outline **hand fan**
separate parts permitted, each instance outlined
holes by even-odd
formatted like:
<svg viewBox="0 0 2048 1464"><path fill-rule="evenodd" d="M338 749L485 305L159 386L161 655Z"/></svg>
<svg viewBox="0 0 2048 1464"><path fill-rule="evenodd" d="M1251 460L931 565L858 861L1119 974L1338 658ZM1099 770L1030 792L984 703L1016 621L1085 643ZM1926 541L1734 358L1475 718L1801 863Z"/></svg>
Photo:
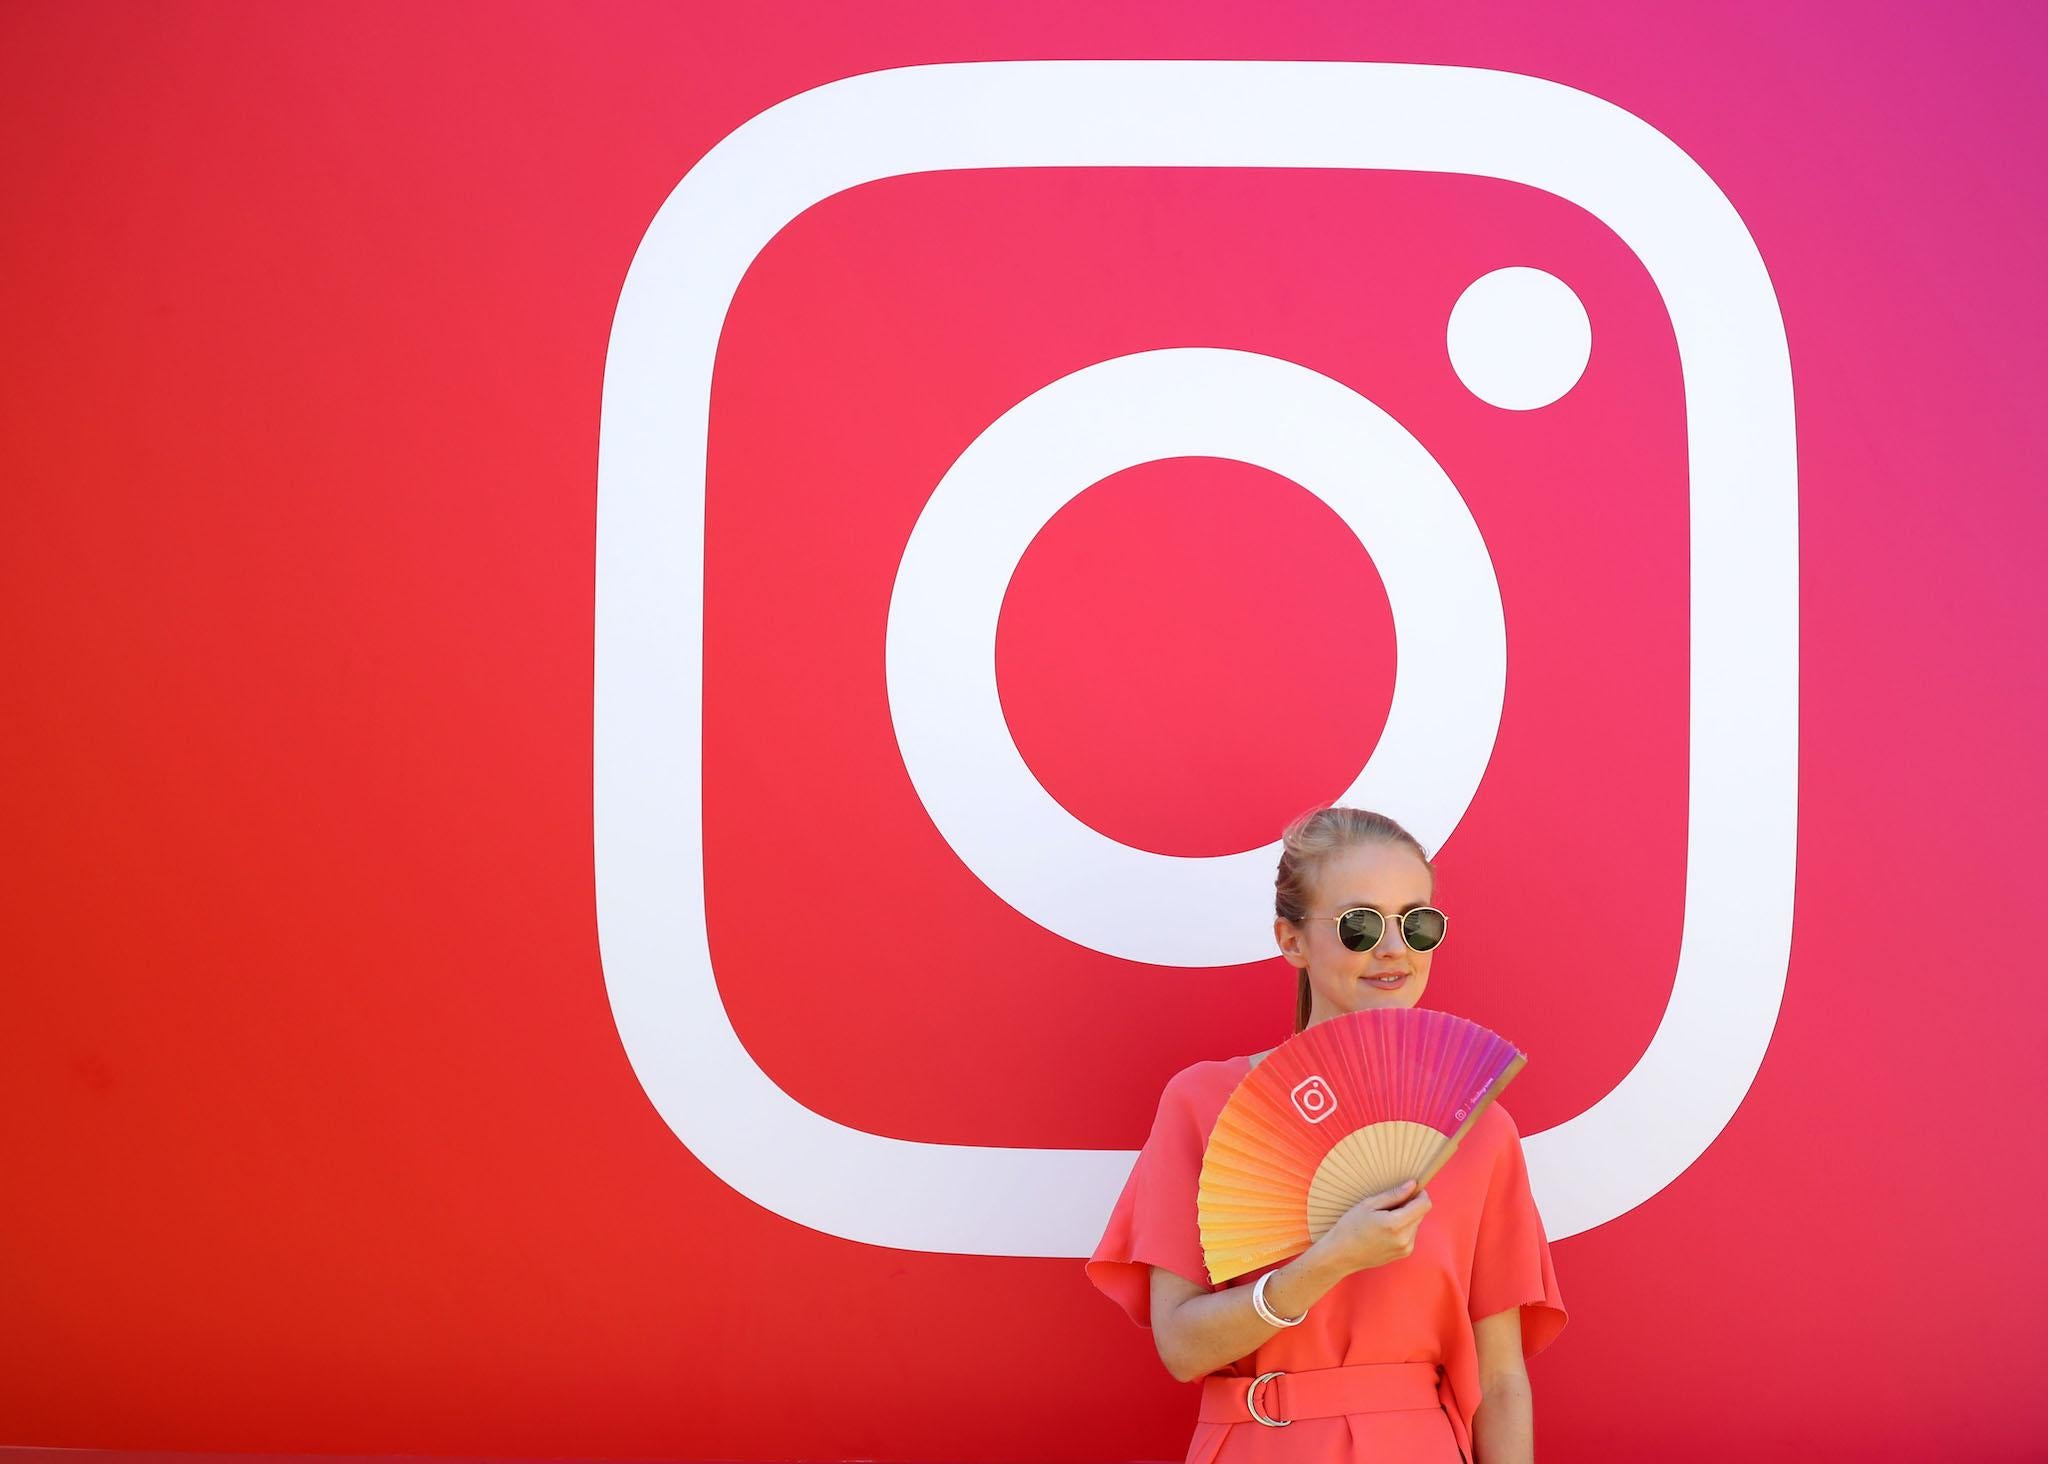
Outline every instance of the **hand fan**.
<svg viewBox="0 0 2048 1464"><path fill-rule="evenodd" d="M1377 1007L1334 1017L1293 1036L1252 1068L1225 1103L1208 1140L1199 1181L1197 1218L1211 1281L1219 1283L1303 1252L1359 1200L1413 1178L1420 1189L1446 1164L1470 1125L1525 1064L1526 1054L1481 1025L1439 1010Z"/></svg>

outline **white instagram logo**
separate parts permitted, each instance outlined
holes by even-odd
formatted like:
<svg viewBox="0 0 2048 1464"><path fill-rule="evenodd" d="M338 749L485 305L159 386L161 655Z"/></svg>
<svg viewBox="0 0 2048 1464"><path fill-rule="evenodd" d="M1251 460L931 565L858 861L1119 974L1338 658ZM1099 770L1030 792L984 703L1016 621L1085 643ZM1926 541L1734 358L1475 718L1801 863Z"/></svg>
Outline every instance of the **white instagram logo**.
<svg viewBox="0 0 2048 1464"><path fill-rule="evenodd" d="M1690 495L1690 742L1685 917L1670 1002L1650 1043L1626 1078L1583 1113L1526 1140L1532 1180L1553 1239L1599 1225L1657 1194L1707 1148L1739 1106L1762 1061L1782 998L1791 931L1797 772L1797 487L1789 357L1777 301L1754 243L1728 199L1678 146L1638 118L1586 93L1521 75L1461 68L1338 62L1015 62L931 66L852 77L791 98L743 124L689 171L649 225L622 288L606 362L599 458L594 721L596 897L605 980L625 1050L651 1102L698 1158L753 1201L815 1229L867 1243L940 1252L1077 1257L1089 1255L1135 1154L934 1144L870 1135L800 1106L751 1060L720 999L706 939L701 812L703 524L710 385L721 326L745 270L796 215L842 190L908 173L1027 167L1333 168L1436 172L1512 181L1585 209L1634 250L1667 307L1683 373ZM1261 463L1325 497L1366 544L1386 584L1402 655L1383 741L1344 800L1386 809L1439 850L1462 816L1491 756L1505 676L1505 632L1489 555L1457 491L1418 442L1372 402L1306 368L1240 351L1175 349L1099 363L1034 393L985 431L939 484L907 545L889 617L887 678L905 761L933 822L980 878L1027 917L1093 948L1171 965L1231 965L1273 954L1263 919L1278 846L1203 860L1131 850L1076 823L1037 785L1003 728L990 646L1007 572L1049 514L1100 477L1154 457L1216 455ZM1451 350L1460 375L1488 401L1526 408L1510 378L1495 396L1454 311ZM1078 437L1058 429L1085 408L1093 426ZM1737 904L1740 923L1707 916Z"/></svg>
<svg viewBox="0 0 2048 1464"><path fill-rule="evenodd" d="M1337 1106L1335 1095L1321 1075L1312 1075L1295 1086L1289 1094L1296 1109L1306 1121L1312 1124L1319 1123L1336 1112Z"/></svg>

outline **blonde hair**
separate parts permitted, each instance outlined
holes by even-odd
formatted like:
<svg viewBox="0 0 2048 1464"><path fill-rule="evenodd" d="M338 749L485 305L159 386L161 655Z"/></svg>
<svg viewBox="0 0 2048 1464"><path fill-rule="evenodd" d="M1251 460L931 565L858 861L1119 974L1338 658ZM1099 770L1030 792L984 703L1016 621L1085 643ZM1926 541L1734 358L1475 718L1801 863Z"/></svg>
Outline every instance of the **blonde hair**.
<svg viewBox="0 0 2048 1464"><path fill-rule="evenodd" d="M1393 819L1380 813L1345 807L1323 806L1308 811L1291 822L1282 834L1282 850L1275 881L1275 911L1277 917L1297 924L1306 916L1323 863L1334 853L1364 843L1379 841L1403 845L1413 852L1428 872L1434 890L1436 871L1420 841ZM1305 1030L1312 1007L1312 990L1306 968L1299 970L1294 1031Z"/></svg>

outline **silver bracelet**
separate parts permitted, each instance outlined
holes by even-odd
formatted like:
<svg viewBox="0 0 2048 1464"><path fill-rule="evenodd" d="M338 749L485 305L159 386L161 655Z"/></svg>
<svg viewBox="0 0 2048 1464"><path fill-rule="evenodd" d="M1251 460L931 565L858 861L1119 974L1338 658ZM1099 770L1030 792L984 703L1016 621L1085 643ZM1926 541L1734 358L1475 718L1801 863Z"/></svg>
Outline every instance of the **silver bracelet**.
<svg viewBox="0 0 2048 1464"><path fill-rule="evenodd" d="M1252 1299L1255 1311L1264 1322L1276 1327L1289 1327L1298 1325L1306 1319L1306 1313L1290 1319L1279 1315L1269 1306L1265 1295L1266 1287L1275 1272L1269 1271L1259 1277L1252 1289Z"/></svg>

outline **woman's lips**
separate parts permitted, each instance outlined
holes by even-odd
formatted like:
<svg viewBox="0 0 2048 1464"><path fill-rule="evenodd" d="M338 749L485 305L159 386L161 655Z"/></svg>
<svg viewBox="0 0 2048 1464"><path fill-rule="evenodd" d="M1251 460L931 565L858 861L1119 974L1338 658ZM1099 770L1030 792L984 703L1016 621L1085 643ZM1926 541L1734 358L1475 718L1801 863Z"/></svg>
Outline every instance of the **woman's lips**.
<svg viewBox="0 0 2048 1464"><path fill-rule="evenodd" d="M1405 978L1408 973L1404 972L1392 972L1378 975L1368 975L1365 979L1373 981L1377 984L1397 983Z"/></svg>

